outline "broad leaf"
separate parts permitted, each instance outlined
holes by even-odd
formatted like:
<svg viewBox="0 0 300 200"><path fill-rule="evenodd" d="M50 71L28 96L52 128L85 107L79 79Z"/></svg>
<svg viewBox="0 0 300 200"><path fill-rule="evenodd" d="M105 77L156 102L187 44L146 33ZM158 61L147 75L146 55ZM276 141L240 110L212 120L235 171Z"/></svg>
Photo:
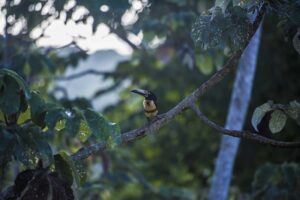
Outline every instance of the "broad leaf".
<svg viewBox="0 0 300 200"><path fill-rule="evenodd" d="M81 165L83 161L73 161L70 156L69 156L64 152L60 152L59 154L63 159L63 160L67 162L70 167L77 186L79 187L80 186L85 182L86 178L86 167L84 167Z"/></svg>
<svg viewBox="0 0 300 200"><path fill-rule="evenodd" d="M3 77L4 81L3 91L1 92L0 101L0 108L4 114L9 115L15 114L19 112L20 108L21 99L19 91L20 91L19 86L15 79L9 76L5 76Z"/></svg>
<svg viewBox="0 0 300 200"><path fill-rule="evenodd" d="M3 68L4 69L0 69L0 75L3 74L3 75L7 75L11 77L16 80L16 81L21 89L22 89L27 100L30 99L30 90L26 83L25 83L24 79L15 72L11 70Z"/></svg>
<svg viewBox="0 0 300 200"><path fill-rule="evenodd" d="M251 121L252 125L257 132L258 130L257 125L258 127L258 125L261 121L267 112L271 111L273 109L271 108L272 102L268 102L260 106L255 109L253 114L252 117Z"/></svg>
<svg viewBox="0 0 300 200"><path fill-rule="evenodd" d="M284 127L286 123L287 117L283 111L279 110L275 110L271 115L271 118L269 122L269 128L272 133L277 133L281 131Z"/></svg>
<svg viewBox="0 0 300 200"><path fill-rule="evenodd" d="M110 134L110 127L108 123L105 118L101 115L89 109L88 109L84 111L84 116L87 123L92 133L97 139L106 141L109 138Z"/></svg>
<svg viewBox="0 0 300 200"><path fill-rule="evenodd" d="M60 154L56 154L55 156L54 154L55 171L59 173L59 175L65 179L69 185L72 185L73 183L73 177L71 168L69 164Z"/></svg>
<svg viewBox="0 0 300 200"><path fill-rule="evenodd" d="M85 120L81 120L80 122L79 133L79 139L81 142L85 142L90 136L92 134L91 130L88 125L86 121Z"/></svg>
<svg viewBox="0 0 300 200"><path fill-rule="evenodd" d="M42 127L46 126L45 125L45 121L44 123L46 111L46 105L43 99L38 93L34 92L31 93L31 98L29 102L30 102L30 110L32 121L36 124Z"/></svg>
<svg viewBox="0 0 300 200"><path fill-rule="evenodd" d="M46 112L45 120L46 124L50 131L53 131L55 127L57 122L60 120L64 119L65 115L64 110L61 108L54 108Z"/></svg>
<svg viewBox="0 0 300 200"><path fill-rule="evenodd" d="M75 113L73 114L72 112L71 116L68 116L66 120L66 125L65 123L66 130L71 136L75 136L79 133L81 122L81 118L82 118L79 114Z"/></svg>

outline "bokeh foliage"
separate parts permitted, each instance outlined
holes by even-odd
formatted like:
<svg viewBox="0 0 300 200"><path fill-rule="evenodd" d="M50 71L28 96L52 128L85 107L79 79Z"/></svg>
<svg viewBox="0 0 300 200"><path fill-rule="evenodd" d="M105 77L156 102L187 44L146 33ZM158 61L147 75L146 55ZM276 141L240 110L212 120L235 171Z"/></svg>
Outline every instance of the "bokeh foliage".
<svg viewBox="0 0 300 200"><path fill-rule="evenodd" d="M18 3L8 2L1 9L6 12L6 19L9 23L5 27L7 37L1 37L1 66L15 71L1 69L0 82L1 133L0 137L2 189L9 184L15 175L9 168L16 165L18 169L36 168L38 159L42 159L45 167L49 166L69 185L77 186L73 190L79 199L204 199L209 185L215 158L219 143L219 136L198 120L192 112L186 112L176 118L172 123L155 134L127 146L118 147L93 156L84 161L74 162L69 156L81 147L104 140L113 146L120 141L113 140L120 134L119 126L109 121L117 122L124 131L138 127L146 123L141 107L141 99L129 93L130 89L138 87L153 90L158 97L159 112L163 113L172 107L220 68L231 53L242 46L251 24L248 15L259 8L261 2L251 1L233 1L226 10L215 6L209 1L185 0L137 0L142 6L138 9L133 8L134 1L123 0L119 1L102 0L98 1L76 1L68 7L68 0L40 1L22 0ZM35 43L44 36L42 31L55 19L64 15L64 22L73 21L78 24L92 22L92 30L96 31L97 25L104 23L116 34L135 49L131 58L118 64L115 73L104 74L103 79L112 80L116 87L97 91L95 97L102 96L129 80L131 85L120 92L120 101L115 105L105 108L102 115L91 107L91 99L77 99L57 98L51 90L56 76L61 74L69 67L76 67L79 61L88 57L87 53L79 48L65 56L58 54L57 48L39 48ZM295 38L299 24L299 1L268 1L268 14L265 18L264 29L256 79L249 116L245 128L254 130L250 124L252 112L255 108L271 99L284 105L300 97L299 68L300 58L294 48L298 44ZM274 177L289 170L298 170L299 150L284 150L267 147L248 141L242 141L235 170L231 196L250 198L259 191L260 198L271 199L270 192L275 190L280 195L300 186L284 179L278 182L259 182L266 167L270 169L268 177ZM200 100L199 106L213 121L223 124L225 119L232 85L232 74ZM282 140L296 140L300 136L295 134L299 129L295 122L288 120L285 127L281 126L275 130L283 129L284 133L272 135L268 128L270 113L263 113L256 129L267 136ZM128 34L143 33L143 40L138 47L127 38ZM130 10L138 16L134 23L124 23L121 18ZM83 7L88 11L78 19L74 19L74 14L79 7ZM25 21L21 31L16 33L11 30L20 21ZM42 30L38 37L33 38L29 35L36 27ZM284 163L292 161L296 164L284 164L282 166L263 164L269 162ZM108 6L108 10L104 12L100 8L104 5ZM47 6L51 8L47 12L42 10ZM81 38L74 38L73 45ZM44 170L47 176L54 175ZM153 44L156 39L160 44Z"/></svg>

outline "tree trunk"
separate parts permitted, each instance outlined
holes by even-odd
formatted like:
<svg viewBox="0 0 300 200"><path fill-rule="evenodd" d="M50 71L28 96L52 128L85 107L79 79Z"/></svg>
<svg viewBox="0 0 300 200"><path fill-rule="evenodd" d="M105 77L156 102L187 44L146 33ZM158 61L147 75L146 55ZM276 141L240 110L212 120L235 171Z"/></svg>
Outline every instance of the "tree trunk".
<svg viewBox="0 0 300 200"><path fill-rule="evenodd" d="M230 105L225 127L228 129L237 130L242 130L246 116L248 107L250 101L253 81L256 67L258 51L259 47L261 31L261 24L260 26L248 45L243 54L240 60L234 84L231 98ZM228 194L234 163L240 140L241 139L225 135L222 138L219 152L216 161L215 165L215 169L212 180L211 187L209 191L208 200L227 200Z"/></svg>

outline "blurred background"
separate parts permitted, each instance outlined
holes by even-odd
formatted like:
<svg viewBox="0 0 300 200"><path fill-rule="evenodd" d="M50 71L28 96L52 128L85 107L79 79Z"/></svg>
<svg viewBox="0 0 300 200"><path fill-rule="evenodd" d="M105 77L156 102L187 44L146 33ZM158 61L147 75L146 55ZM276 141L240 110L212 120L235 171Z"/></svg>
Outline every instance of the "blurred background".
<svg viewBox="0 0 300 200"><path fill-rule="evenodd" d="M0 27L0 58L1 66L14 70L23 77L33 90L39 91L46 101L77 106L86 105L101 113L108 119L119 124L123 132L139 127L147 123L141 105L142 99L130 93L130 89L141 88L152 90L158 97L159 113L165 113L222 67L233 50L229 44L217 49L197 48L194 44L191 35L192 26L197 16L208 11L215 3L208 0L102 0L13 0L9 1L1 0ZM79 199L205 199L210 185L221 136L202 123L191 111L186 111L158 132L131 144L121 146L86 159L88 174L86 183L76 191ZM300 175L295 184L290 178L299 174L300 153L298 149L282 149L266 146L252 141L242 140L235 165L229 199L250 199L258 193L265 199L274 199L271 195L293 192L300 186ZM244 129L252 130L251 117L254 108L270 100L285 104L300 97L300 59L291 42L277 26L278 16L270 14L265 17L251 102ZM219 124L224 125L228 109L234 77L234 72L200 99L199 106L208 117ZM266 118L258 128L263 135L277 139L293 141L299 139L299 127L294 121L288 121L282 133L271 135ZM51 143L54 152L63 149L71 153L78 149L78 145L83 146L94 143L93 139L82 143L66 134L61 133ZM1 185L1 190L14 181L14 167ZM255 174L260 174L259 180L255 178ZM294 171L289 174L285 169Z"/></svg>

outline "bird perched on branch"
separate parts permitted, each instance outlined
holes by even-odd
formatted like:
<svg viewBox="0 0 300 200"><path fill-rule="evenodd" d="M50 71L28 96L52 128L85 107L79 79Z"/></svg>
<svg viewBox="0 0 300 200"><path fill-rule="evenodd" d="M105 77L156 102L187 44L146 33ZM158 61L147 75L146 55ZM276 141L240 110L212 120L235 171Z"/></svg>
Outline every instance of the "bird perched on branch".
<svg viewBox="0 0 300 200"><path fill-rule="evenodd" d="M152 121L156 117L158 113L157 104L157 98L153 92L147 90L139 89L135 89L130 92L132 92L141 95L144 97L143 103L143 107L146 118L147 116L148 121Z"/></svg>

